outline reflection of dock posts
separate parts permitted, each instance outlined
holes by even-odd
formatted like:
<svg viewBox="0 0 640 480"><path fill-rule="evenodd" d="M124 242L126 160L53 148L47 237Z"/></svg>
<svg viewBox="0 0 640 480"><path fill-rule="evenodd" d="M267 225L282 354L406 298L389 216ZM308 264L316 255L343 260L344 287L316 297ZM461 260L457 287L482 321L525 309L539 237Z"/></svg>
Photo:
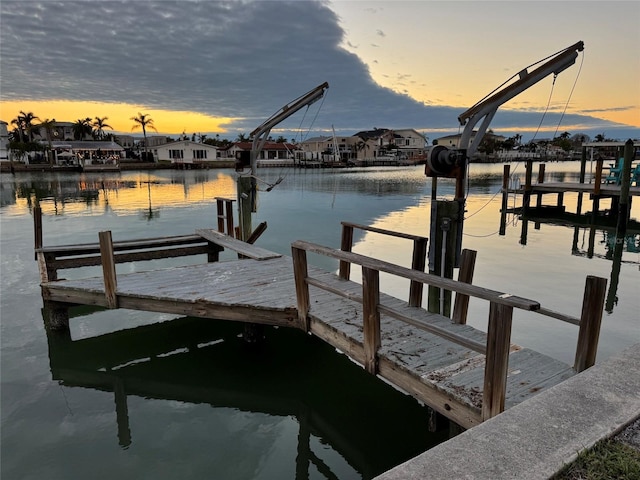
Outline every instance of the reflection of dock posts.
<svg viewBox="0 0 640 480"><path fill-rule="evenodd" d="M131 443L131 433L129 425L127 398L123 380L119 378L115 378L113 387L116 410L116 415L118 434L118 442L121 447L128 447Z"/></svg>
<svg viewBox="0 0 640 480"><path fill-rule="evenodd" d="M526 164L525 185L523 194L522 215L522 226L520 242L521 245L527 245L528 224L527 215L530 208L530 200L532 185L532 173L533 161L527 159Z"/></svg>
<svg viewBox="0 0 640 480"><path fill-rule="evenodd" d="M509 186L510 168L510 164L505 164L503 170L502 195L501 214L499 234L500 236L504 236L506 233L506 223L508 202Z"/></svg>
<svg viewBox="0 0 640 480"><path fill-rule="evenodd" d="M617 301L617 289L619 281L624 243L624 235L620 236L616 234L613 254L612 269L608 293L606 298L605 309L608 313L611 313Z"/></svg>
<svg viewBox="0 0 640 480"><path fill-rule="evenodd" d="M591 259L594 255L595 241L596 227L592 224L589 228L589 237L588 241L587 258Z"/></svg>
<svg viewBox="0 0 640 480"><path fill-rule="evenodd" d="M580 228L579 226L574 226L573 228L574 230L572 244L572 254L575 254L574 255L578 253L578 243Z"/></svg>

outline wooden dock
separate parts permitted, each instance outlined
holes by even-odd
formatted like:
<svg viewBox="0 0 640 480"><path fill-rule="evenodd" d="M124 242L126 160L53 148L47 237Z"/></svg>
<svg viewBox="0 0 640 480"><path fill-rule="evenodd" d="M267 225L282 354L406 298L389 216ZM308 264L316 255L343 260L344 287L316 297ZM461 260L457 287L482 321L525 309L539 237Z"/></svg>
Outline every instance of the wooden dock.
<svg viewBox="0 0 640 480"><path fill-rule="evenodd" d="M109 308L125 308L255 324L284 326L301 329L322 339L380 378L411 395L464 428L469 428L594 365L607 280L587 277L582 313L580 319L548 310L535 301L471 285L475 252L465 251L458 281L423 273L426 238L343 222L342 248L334 249L302 241L292 243L292 257L271 252L210 229L197 230L194 234L177 237L113 242L110 232L100 232L98 244L43 247L40 210L35 210L36 249L48 329L69 330L68 307L75 305L93 305ZM532 311L579 326L575 365L571 366L509 342L514 308ZM414 244L414 268L406 268L350 252L354 228L405 238ZM116 264L132 261L207 254L208 263L116 275ZM424 284L456 292L453 319L422 309L422 288ZM482 332L466 324L469 297L490 302L488 332ZM409 302L388 296L379 290L379 272L410 280ZM102 277L73 280L58 280L58 270L102 264ZM338 274L314 267L307 260L308 255L328 256L341 263ZM352 265L362 267L362 284L351 281L349 277ZM242 258L218 262L222 249L234 251Z"/></svg>

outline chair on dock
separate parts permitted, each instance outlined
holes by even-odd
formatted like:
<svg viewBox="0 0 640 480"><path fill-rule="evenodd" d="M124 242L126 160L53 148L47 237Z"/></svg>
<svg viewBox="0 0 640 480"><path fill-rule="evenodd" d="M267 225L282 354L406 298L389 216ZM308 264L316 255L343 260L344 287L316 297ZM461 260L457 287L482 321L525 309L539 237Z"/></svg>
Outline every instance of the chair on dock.
<svg viewBox="0 0 640 480"><path fill-rule="evenodd" d="M631 179L630 184L633 186L640 187L640 163L635 166L635 167L631 172Z"/></svg>
<svg viewBox="0 0 640 480"><path fill-rule="evenodd" d="M610 168L609 166L610 171L608 175L604 180L604 183L608 184L612 184L619 185L621 182L621 174L623 169L624 163L624 158L619 158L617 164L618 165L611 164Z"/></svg>

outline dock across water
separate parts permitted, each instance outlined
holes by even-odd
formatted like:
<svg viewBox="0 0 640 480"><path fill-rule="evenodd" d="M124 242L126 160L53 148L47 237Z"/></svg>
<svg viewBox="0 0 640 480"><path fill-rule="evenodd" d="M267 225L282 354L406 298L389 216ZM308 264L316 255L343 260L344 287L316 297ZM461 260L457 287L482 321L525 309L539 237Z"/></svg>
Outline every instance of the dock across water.
<svg viewBox="0 0 640 480"><path fill-rule="evenodd" d="M122 308L301 329L322 339L375 375L414 397L464 428L470 428L570 377L594 364L607 280L595 277L587 277L582 313L580 319L548 310L535 301L471 285L475 252L465 251L458 281L424 273L425 238L343 222L342 249L334 249L304 241L293 242L291 256L281 255L238 240L215 230L202 229L188 235L155 239L112 241L110 232L100 232L98 244L43 246L40 211L35 209L36 257L39 263L48 329L69 329L68 307L75 305L93 305L108 308ZM529 349L511 344L510 337L514 308L532 311L579 326L575 365L571 366ZM354 228L405 238L414 244L414 268L407 268L351 252ZM205 254L208 263L116 275L116 263ZM452 318L422 309L422 289L424 284L457 292ZM384 294L379 287L380 272L410 280L409 302ZM466 324L469 297L490 302L487 333ZM58 270L102 264L102 277L67 280L58 279ZM328 256L340 263L339 273L329 272L313 266L306 257L314 255ZM219 261L219 253L224 249L237 252L239 259ZM362 284L350 280L350 267L362 268Z"/></svg>

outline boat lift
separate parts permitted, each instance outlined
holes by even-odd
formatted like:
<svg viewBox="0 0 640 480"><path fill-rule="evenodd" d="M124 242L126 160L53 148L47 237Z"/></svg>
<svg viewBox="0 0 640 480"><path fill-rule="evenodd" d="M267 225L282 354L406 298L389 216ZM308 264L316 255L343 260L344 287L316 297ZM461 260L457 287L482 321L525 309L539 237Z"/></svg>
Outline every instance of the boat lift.
<svg viewBox="0 0 640 480"><path fill-rule="evenodd" d="M425 167L425 175L432 178L431 225L430 229L429 272L451 278L454 266L459 266L461 256L468 164L470 158L474 155L499 107L516 96L550 75L556 76L574 64L579 52L584 51L584 43L580 41L532 65L536 65L546 60L544 64L529 72L527 67L518 73L518 80L505 87L506 82L477 103L458 116L458 121L464 128L457 148L435 145L429 153ZM437 181L439 177L456 179L455 197L453 201L436 201L437 193ZM437 292L433 299L430 291L429 301L430 310L443 312L442 292ZM481 122L475 135L474 128Z"/></svg>
<svg viewBox="0 0 640 480"><path fill-rule="evenodd" d="M241 152L236 164L236 171L242 172L249 166L250 174L241 173L238 179L239 221L241 239L246 240L252 235L251 214L257 211L257 184L260 180L257 175L257 162L258 156L270 134L271 129L304 107L308 107L322 97L329 86L327 81L318 86L284 106L249 134L252 142L251 152ZM268 192L283 179L279 179L276 183L267 187Z"/></svg>

